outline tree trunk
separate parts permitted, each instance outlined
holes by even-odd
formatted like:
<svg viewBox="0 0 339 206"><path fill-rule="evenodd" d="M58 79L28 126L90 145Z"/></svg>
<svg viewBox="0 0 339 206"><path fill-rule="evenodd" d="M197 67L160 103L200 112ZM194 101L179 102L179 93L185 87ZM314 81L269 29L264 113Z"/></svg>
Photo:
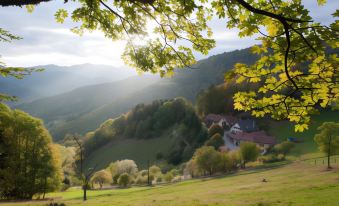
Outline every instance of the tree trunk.
<svg viewBox="0 0 339 206"><path fill-rule="evenodd" d="M43 195L43 199L45 199L45 196L47 184L47 177L45 177L44 188Z"/></svg>
<svg viewBox="0 0 339 206"><path fill-rule="evenodd" d="M327 168L330 169L331 169L330 163L331 149L331 145L332 137L330 134L329 138L328 147L327 162Z"/></svg>
<svg viewBox="0 0 339 206"><path fill-rule="evenodd" d="M87 199L87 186L86 183L83 187L83 193L84 191L83 196L83 201L86 201Z"/></svg>

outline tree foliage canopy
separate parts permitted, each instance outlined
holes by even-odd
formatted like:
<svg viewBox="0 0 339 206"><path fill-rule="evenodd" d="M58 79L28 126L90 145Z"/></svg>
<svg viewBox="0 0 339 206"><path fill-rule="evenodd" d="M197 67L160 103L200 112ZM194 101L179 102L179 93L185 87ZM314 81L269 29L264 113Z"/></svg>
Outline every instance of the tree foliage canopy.
<svg viewBox="0 0 339 206"><path fill-rule="evenodd" d="M316 134L314 138L318 145L320 150L326 154L333 155L338 154L339 152L339 123L333 122L325 122L318 128L319 132L320 133Z"/></svg>
<svg viewBox="0 0 339 206"><path fill-rule="evenodd" d="M205 142L205 145L208 146L213 146L216 150L220 149L218 148L224 145L224 141L222 136L218 133L217 133L215 134L214 135L210 137L210 139Z"/></svg>
<svg viewBox="0 0 339 206"><path fill-rule="evenodd" d="M58 153L58 148L54 145L48 132L44 127L41 120L34 118L19 110L13 110L0 103L0 191L0 198L16 198L29 199L36 194L40 194L57 189L61 182L62 178L62 174L60 157Z"/></svg>
<svg viewBox="0 0 339 206"><path fill-rule="evenodd" d="M101 170L95 173L94 174L91 179L91 182L93 183L97 183L101 186L99 187L102 188L103 184L111 183L112 181L112 176L109 171L103 170Z"/></svg>
<svg viewBox="0 0 339 206"><path fill-rule="evenodd" d="M255 143L249 142L241 142L240 146L239 153L244 165L244 167L247 162L258 160L257 159L259 155L259 149Z"/></svg>
<svg viewBox="0 0 339 206"><path fill-rule="evenodd" d="M216 134L220 134L218 135L222 136L224 135L224 129L218 124L212 124L208 130L208 135L210 138Z"/></svg>
<svg viewBox="0 0 339 206"><path fill-rule="evenodd" d="M196 62L193 53L194 51L206 54L215 46L215 42L212 38L212 31L208 26L208 21L213 18L226 19L226 25L228 29L236 28L240 37L259 36L262 45L253 46L253 52L260 55L259 59L254 65L236 64L233 76L237 78L237 82L241 83L245 81L263 83L258 90L246 92L238 92L234 97L234 103L235 109L249 111L255 116L260 117L268 115L276 119L287 119L296 124L295 131L302 131L308 128L311 114L316 113L320 108L338 104L339 95L338 76L338 57L336 53L329 55L325 53L326 47L338 49L338 19L328 26L314 21L309 12L304 6L301 0L272 0L268 1L256 0L214 0L210 1L202 0L128 0L124 1L112 0L73 0L79 4L72 12L61 8L55 15L57 21L61 23L69 17L80 25L72 29L76 33L81 34L85 31L101 30L107 38L114 40L123 39L128 41L123 57L126 63L140 71L158 73L162 76L173 75L175 68L189 67ZM1 6L36 4L49 0L10 1L1 1ZM148 30L149 22L152 22L152 36ZM318 0L319 6L324 5L327 0ZM332 16L339 17L338 9Z"/></svg>
<svg viewBox="0 0 339 206"><path fill-rule="evenodd" d="M34 71L42 71L42 69L29 68L15 67L6 67L6 63L1 60L1 55L0 57L0 77L15 77L13 78L21 79L25 76L30 74ZM13 41L14 40L19 40L22 38L12 34L8 31L3 29L4 28L0 28L0 43L9 43ZM7 95L7 94L0 93L0 102L3 101L11 101L16 100L16 97Z"/></svg>
<svg viewBox="0 0 339 206"><path fill-rule="evenodd" d="M193 158L195 160L198 167L201 171L208 172L210 176L211 175L218 170L220 166L221 158L220 154L211 146L204 146L200 148L195 151Z"/></svg>

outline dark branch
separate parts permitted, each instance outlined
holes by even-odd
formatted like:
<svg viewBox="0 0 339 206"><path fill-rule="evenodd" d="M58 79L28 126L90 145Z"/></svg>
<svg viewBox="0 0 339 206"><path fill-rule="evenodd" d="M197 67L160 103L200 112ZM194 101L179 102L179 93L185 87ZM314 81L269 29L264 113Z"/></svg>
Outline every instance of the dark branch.
<svg viewBox="0 0 339 206"><path fill-rule="evenodd" d="M48 2L53 0L1 0L0 2L0 6L4 7L9 6L21 6L32 5L36 5L43 2Z"/></svg>
<svg viewBox="0 0 339 206"><path fill-rule="evenodd" d="M52 1L53 0L0 0L0 6L4 7L9 6L21 6L32 5L36 5L40 3ZM155 0L127 0L133 3L134 2L139 2L143 4L153 4ZM64 0L65 4L68 0Z"/></svg>
<svg viewBox="0 0 339 206"><path fill-rule="evenodd" d="M276 14L263 10L252 7L250 4L243 0L236 0L236 1L248 10L254 13L259 14L270 17L277 20L281 21L297 23L311 22L313 21L308 21L304 20L296 19L291 18Z"/></svg>

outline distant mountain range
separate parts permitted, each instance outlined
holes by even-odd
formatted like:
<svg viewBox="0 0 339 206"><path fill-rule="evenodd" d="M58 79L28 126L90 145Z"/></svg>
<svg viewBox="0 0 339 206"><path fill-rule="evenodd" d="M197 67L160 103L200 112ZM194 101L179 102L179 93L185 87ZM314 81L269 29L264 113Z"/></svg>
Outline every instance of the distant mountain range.
<svg viewBox="0 0 339 206"><path fill-rule="evenodd" d="M67 66L47 65L35 66L34 68L43 68L44 72L35 72L21 80L18 80L14 78L0 78L0 93L4 93L19 97L18 98L19 102L10 103L13 105L31 101L42 98L52 96L73 90L74 89L79 87L121 80L137 74L133 69L120 68L104 65L82 64L80 65Z"/></svg>
<svg viewBox="0 0 339 206"><path fill-rule="evenodd" d="M66 133L78 133L82 134L94 130L103 122L109 118L114 118L129 110L139 103L148 103L156 99L167 99L180 96L184 97L193 102L200 91L214 84L221 84L224 80L224 73L233 68L234 64L239 62L249 64L254 63L257 57L250 52L250 48L216 55L200 61L193 67L197 69L178 69L174 77L161 79L155 76L143 75L109 83L94 85L78 88L68 92L54 96L40 99L32 102L19 105L16 107L25 110L34 116L42 118L53 136L55 140L60 140ZM69 84L68 80L62 80L60 77L59 84ZM40 82L48 82L48 77L41 77ZM27 89L33 90L34 86L30 85ZM107 73L106 77L113 74ZM48 90L48 84L46 84L46 90Z"/></svg>

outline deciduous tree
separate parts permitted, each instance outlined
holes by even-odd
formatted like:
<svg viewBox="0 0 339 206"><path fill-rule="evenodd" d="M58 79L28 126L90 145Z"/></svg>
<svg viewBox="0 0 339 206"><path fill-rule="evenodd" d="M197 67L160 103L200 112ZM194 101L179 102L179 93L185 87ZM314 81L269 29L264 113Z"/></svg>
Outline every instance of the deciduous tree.
<svg viewBox="0 0 339 206"><path fill-rule="evenodd" d="M339 152L339 123L333 122L325 122L317 129L321 132L317 133L314 138L318 145L320 150L325 153L326 153L327 157L327 166L329 170L331 168L330 161L330 159L331 155L338 154Z"/></svg>
<svg viewBox="0 0 339 206"><path fill-rule="evenodd" d="M213 146L216 150L220 149L218 148L224 145L224 141L222 136L218 133L217 133L213 135L210 139L206 141L205 145L208 146Z"/></svg>
<svg viewBox="0 0 339 206"><path fill-rule="evenodd" d="M96 172L91 179L91 182L96 183L98 183L100 185L100 189L102 189L102 187L104 184L112 182L112 177L110 173L111 172L109 172L105 170L99 170L101 171Z"/></svg>
<svg viewBox="0 0 339 206"><path fill-rule="evenodd" d="M220 164L220 156L218 152L213 148L215 147L208 146L204 146L200 148L195 151L193 159L194 158L199 169L203 171L209 173L207 174L211 175L217 171Z"/></svg>
<svg viewBox="0 0 339 206"><path fill-rule="evenodd" d="M126 187L130 185L132 180L132 178L128 173L124 173L122 174L121 174L118 180L118 182L119 186L124 187Z"/></svg>
<svg viewBox="0 0 339 206"><path fill-rule="evenodd" d="M241 158L243 163L244 168L245 167L247 162L254 161L256 161L259 155L259 149L256 144L249 142L241 142L239 152Z"/></svg>
<svg viewBox="0 0 339 206"><path fill-rule="evenodd" d="M212 124L210 128L208 130L208 136L211 137L216 134L220 134L222 136L224 134L224 130L220 125L216 124Z"/></svg>
<svg viewBox="0 0 339 206"><path fill-rule="evenodd" d="M62 180L62 174L60 156L57 149L53 143L50 135L43 125L42 121L32 117L23 111L17 110L12 110L6 106L0 103L0 186L0 198L30 199L36 194L44 194L47 192L52 191L58 188Z"/></svg>

